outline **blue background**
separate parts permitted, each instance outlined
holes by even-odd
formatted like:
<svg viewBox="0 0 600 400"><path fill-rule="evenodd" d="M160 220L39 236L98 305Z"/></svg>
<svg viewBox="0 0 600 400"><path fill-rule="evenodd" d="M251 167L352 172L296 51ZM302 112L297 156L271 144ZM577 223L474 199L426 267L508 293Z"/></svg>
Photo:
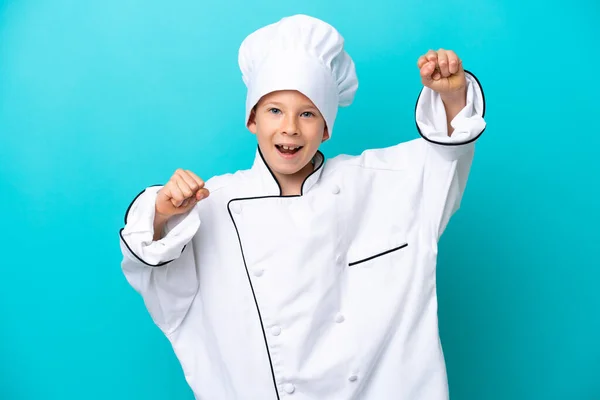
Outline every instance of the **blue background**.
<svg viewBox="0 0 600 400"><path fill-rule="evenodd" d="M600 399L600 338L598 168L599 130L598 28L599 2L429 0L305 1L302 6L272 1L143 1L139 0L35 1L0 1L0 273L0 398L8 400L53 399L193 399L167 340L152 323L139 297L127 284L121 272L118 230L131 199L146 186L166 181L176 167L190 168L205 178L251 166L256 140L243 126L245 90L237 64L237 49L247 33L290 14L305 13L327 20L340 30L357 65L360 83L355 103L339 114L333 139L321 148L328 157L415 139L414 104L421 86L415 60L430 48L453 48L482 83L487 101L487 129L480 141L463 206L442 238L438 277L441 331L453 400Z"/></svg>

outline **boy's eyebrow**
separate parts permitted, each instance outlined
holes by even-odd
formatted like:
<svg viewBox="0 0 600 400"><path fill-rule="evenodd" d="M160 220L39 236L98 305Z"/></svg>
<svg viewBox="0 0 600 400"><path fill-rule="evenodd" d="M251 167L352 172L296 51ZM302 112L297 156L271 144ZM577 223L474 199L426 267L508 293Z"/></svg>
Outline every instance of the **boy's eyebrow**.
<svg viewBox="0 0 600 400"><path fill-rule="evenodd" d="M266 101L263 106L266 106L271 105L276 106L280 108L284 108L284 104L276 101ZM304 104L299 108L305 108L317 110L319 110L314 106L310 104Z"/></svg>

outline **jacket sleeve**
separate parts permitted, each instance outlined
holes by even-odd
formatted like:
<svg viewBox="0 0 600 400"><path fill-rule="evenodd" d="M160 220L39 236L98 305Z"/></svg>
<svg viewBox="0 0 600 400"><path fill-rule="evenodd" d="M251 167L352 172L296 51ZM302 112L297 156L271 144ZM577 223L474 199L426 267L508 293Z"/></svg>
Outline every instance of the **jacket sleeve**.
<svg viewBox="0 0 600 400"><path fill-rule="evenodd" d="M440 95L427 87L423 88L418 98L415 110L415 116L417 128L421 136L428 144L425 154L423 196L424 216L433 231L434 237L439 239L453 214L458 210L465 190L473 159L475 143L485 130L486 124L484 119L485 111L485 101L482 88L477 78L470 71L465 71L467 80L467 100L466 105L450 123L454 130L452 135L448 136L445 110Z"/></svg>
<svg viewBox="0 0 600 400"><path fill-rule="evenodd" d="M142 297L146 306L154 321L166 334L171 333L180 325L190 307L198 288L198 277L192 239L200 227L200 218L196 207L185 214L173 217L168 221L162 239L154 241L154 217L156 195L162 186L154 186L144 189L133 201L125 214L125 225L120 232L120 247L123 256L121 266L127 281Z"/></svg>

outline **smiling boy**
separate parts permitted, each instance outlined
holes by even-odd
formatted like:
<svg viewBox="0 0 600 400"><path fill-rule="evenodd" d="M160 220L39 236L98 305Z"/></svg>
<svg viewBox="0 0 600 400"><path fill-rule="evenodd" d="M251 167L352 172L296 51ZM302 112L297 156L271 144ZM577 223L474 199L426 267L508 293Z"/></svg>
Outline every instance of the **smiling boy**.
<svg viewBox="0 0 600 400"><path fill-rule="evenodd" d="M485 129L483 92L475 77L463 69L460 59L450 50L429 51L417 60L423 86L415 111L420 138L383 149L366 150L358 156L342 155L326 160L318 145L331 138L338 107L351 105L358 86L354 63L343 47L343 38L332 26L309 16L295 15L260 29L247 37L240 48L239 61L247 91L245 124L257 138L258 146L253 168L204 180L190 170L177 169L167 184L146 189L130 204L121 233L122 268L130 284L140 293L152 318L171 343L197 399L373 399L439 400L448 398L446 370L438 333L435 271L438 240L463 196L473 157L474 143Z"/></svg>
<svg viewBox="0 0 600 400"><path fill-rule="evenodd" d="M308 98L299 92L284 90L269 93L263 97L253 109L248 124L248 128L256 137L263 156L266 163L270 168L281 187L282 195L291 195L300 194L302 181L315 169L312 161L321 143L328 139L329 135L324 119L317 108Z"/></svg>

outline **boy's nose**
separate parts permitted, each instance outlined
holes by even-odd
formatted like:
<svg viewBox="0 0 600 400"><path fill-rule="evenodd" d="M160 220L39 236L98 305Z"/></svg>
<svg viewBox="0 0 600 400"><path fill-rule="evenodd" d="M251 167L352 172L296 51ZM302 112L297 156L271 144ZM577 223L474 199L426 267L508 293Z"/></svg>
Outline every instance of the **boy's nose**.
<svg viewBox="0 0 600 400"><path fill-rule="evenodd" d="M282 133L294 136L299 134L298 129L298 125L295 117L287 117L284 122Z"/></svg>

